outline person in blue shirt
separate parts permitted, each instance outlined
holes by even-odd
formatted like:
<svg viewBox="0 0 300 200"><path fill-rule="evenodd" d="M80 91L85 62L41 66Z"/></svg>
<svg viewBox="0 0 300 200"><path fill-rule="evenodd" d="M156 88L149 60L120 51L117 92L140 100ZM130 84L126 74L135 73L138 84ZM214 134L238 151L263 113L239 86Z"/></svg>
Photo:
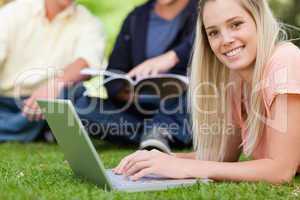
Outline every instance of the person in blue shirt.
<svg viewBox="0 0 300 200"><path fill-rule="evenodd" d="M170 73L186 75L193 43L193 38L197 15L197 0L149 0L144 4L136 8L128 15L123 24L108 62L108 71L116 71L126 73L131 77L137 79L162 73ZM155 108L159 108L156 113L148 114L142 111L135 105L125 106L130 95L127 88L122 85L110 86L108 83L107 88L109 99L105 100L84 96L82 95L85 89L81 86L76 92L79 98L75 98L74 103L78 113L89 133L92 135L113 141L127 142L139 144L141 148L156 148L166 152L170 152L170 144L186 146L191 144L191 135L188 130L189 129L187 117L185 94L178 98L170 99L165 102L164 108L154 106ZM162 111L165 109L171 109L176 110L170 115ZM152 104L143 103L143 107L154 108ZM87 109L91 104L94 107L87 112L80 112ZM160 126L164 123L164 129ZM173 108L182 108L177 110ZM172 126L172 130L168 127Z"/></svg>

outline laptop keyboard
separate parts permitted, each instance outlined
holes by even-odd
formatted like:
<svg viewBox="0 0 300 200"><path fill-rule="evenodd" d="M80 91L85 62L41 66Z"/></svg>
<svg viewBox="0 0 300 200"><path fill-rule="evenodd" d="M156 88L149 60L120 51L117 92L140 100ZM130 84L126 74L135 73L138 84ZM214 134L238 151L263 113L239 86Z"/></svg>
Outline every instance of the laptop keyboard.
<svg viewBox="0 0 300 200"><path fill-rule="evenodd" d="M129 178L123 175L118 175L114 174L111 170L107 170L106 172L113 185L119 187L128 187L133 186L133 187L138 185L140 186L144 185L163 184L175 185L194 182L196 181L194 180L189 179L185 180L179 180L164 178L156 176L150 176L144 177L136 181L133 181Z"/></svg>
<svg viewBox="0 0 300 200"><path fill-rule="evenodd" d="M107 173L108 177L109 175L110 180L112 180L113 184L115 184L119 186L126 186L140 184L148 184L153 183L159 181L159 179L150 178L146 177L140 179L136 181L134 181L130 180L130 178L123 175L117 175L112 172L113 171L108 170Z"/></svg>

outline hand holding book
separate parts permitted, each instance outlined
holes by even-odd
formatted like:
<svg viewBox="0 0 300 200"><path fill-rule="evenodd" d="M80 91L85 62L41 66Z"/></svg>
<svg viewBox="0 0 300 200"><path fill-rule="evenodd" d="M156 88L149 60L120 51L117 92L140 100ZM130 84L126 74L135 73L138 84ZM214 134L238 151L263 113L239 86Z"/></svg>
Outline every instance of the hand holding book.
<svg viewBox="0 0 300 200"><path fill-rule="evenodd" d="M132 69L128 74L129 77L133 78L140 79L148 77L155 76L159 74L166 73L176 65L179 61L178 57L174 51L170 51L166 53L161 55L147 60Z"/></svg>
<svg viewBox="0 0 300 200"><path fill-rule="evenodd" d="M100 70L90 68L86 68L81 71L82 75L98 76L102 77L101 80L96 87L100 89L101 87L105 87L109 97L118 97L119 93L125 88L129 88L129 94L139 95L140 96L155 95L161 98L172 95L173 97L177 95L181 95L186 89L189 81L187 77L185 76L174 74L160 74L153 76L138 79L134 79L130 78L127 74L120 72L114 72L110 71Z"/></svg>

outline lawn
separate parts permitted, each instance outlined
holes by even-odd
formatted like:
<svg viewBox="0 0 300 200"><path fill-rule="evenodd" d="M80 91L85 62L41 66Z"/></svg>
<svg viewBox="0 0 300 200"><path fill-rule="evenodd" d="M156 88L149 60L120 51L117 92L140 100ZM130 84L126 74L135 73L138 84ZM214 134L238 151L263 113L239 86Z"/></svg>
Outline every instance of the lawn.
<svg viewBox="0 0 300 200"><path fill-rule="evenodd" d="M74 176L58 146L53 144L36 143L28 144L5 143L0 145L0 155L1 159L0 166L0 199L5 200L28 199L32 200L37 199L69 199L73 200L80 199L126 199L130 200L137 199L147 199L151 200L156 199L185 199L189 200L194 199L222 199L226 200L239 199L284 199L300 199L300 178L298 177L290 184L280 186L276 186L263 183L253 184L255 183L220 183L200 184L184 189L174 189L166 191L141 193L106 192L98 188L94 185L76 178ZM135 151L133 147L115 145L104 142L97 142L96 147L106 167L110 168L115 166L121 158L129 153Z"/></svg>
<svg viewBox="0 0 300 200"><path fill-rule="evenodd" d="M69 199L73 200L80 199L147 199L151 200L168 199L210 199L270 199L300 199L300 178L298 177L290 184L278 186L262 183L222 183L200 184L184 189L175 189L159 192L135 193L105 192L94 185L75 178L57 145L53 144L37 143L28 144L8 143L2 143L0 146L0 200L19 199L25 200L46 199ZM108 43L106 53L108 55L113 45L116 35L127 12L137 5L146 0L79 0L77 1L87 6L93 13L101 18L108 36ZM110 144L105 142L98 142L96 146L106 167L111 168L115 166L120 160L124 156L134 151L135 147L122 146Z"/></svg>

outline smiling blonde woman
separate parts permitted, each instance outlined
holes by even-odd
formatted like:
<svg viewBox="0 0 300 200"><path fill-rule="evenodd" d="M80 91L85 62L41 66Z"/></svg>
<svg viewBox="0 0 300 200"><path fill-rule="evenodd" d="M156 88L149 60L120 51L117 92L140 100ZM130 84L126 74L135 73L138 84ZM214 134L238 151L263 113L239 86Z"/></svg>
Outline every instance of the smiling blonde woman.
<svg viewBox="0 0 300 200"><path fill-rule="evenodd" d="M216 180L243 181L264 181L272 183L278 183L289 182L300 169L300 132L300 125L298 121L300 117L300 50L294 45L284 40L286 35L274 17L266 1L262 0L201 0L195 45L192 63L190 93L190 103L192 116L195 152L187 154L175 154L169 155L156 151L139 151L124 158L115 169L116 173L124 174L130 176L135 180L146 175L153 174L173 178L210 178ZM245 155L254 158L248 161L238 162L239 155L243 149Z"/></svg>

